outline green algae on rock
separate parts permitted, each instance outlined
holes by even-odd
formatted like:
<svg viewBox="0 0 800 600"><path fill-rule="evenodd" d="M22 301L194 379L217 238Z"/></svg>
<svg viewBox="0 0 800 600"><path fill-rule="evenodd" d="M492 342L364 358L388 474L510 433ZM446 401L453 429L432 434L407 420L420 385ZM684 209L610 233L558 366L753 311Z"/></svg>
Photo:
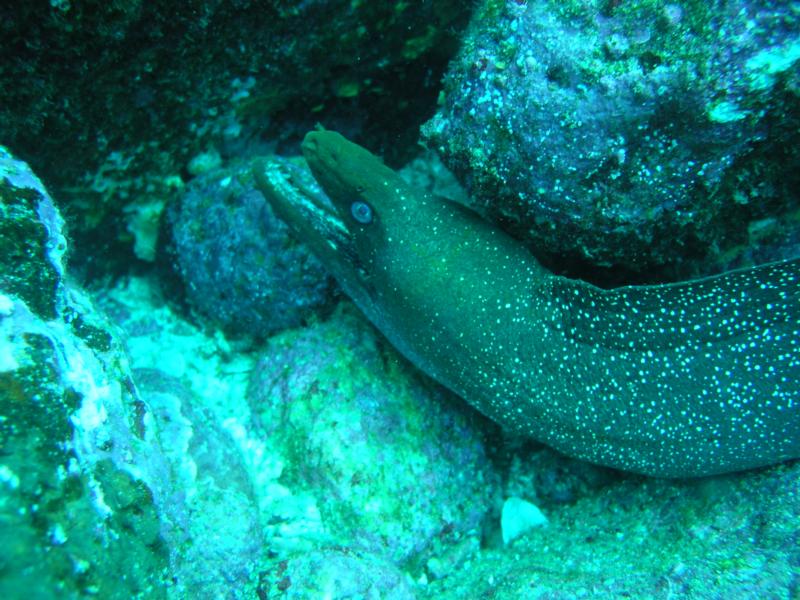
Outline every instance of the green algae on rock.
<svg viewBox="0 0 800 600"><path fill-rule="evenodd" d="M281 517L268 525L271 549L282 559L298 551L342 545L365 556L379 557L418 576L429 559L444 555L449 548L468 538L474 538L489 508L498 483L486 454L473 411L456 410L452 395L423 377L389 348L350 303L344 303L328 320L271 337L251 375L247 396L258 422L260 435L285 463L279 482L305 501L299 503L280 496L268 503Z"/></svg>
<svg viewBox="0 0 800 600"><path fill-rule="evenodd" d="M45 319L54 318L56 311L56 290L63 268L60 258L66 248L63 236L53 234L52 229L61 226L60 219L51 204L41 183L29 170L25 164L13 158L4 147L0 147L0 289L17 295L27 303L35 314Z"/></svg>
<svg viewBox="0 0 800 600"><path fill-rule="evenodd" d="M422 136L470 191L472 204L506 225L506 229L536 245L537 253L561 271L608 284L624 269L629 283L655 283L684 280L796 256L798 245L797 209L800 184L799 126L800 16L796 4L779 0L685 0L542 0L537 2L479 1L458 55L449 65L437 114L422 127Z"/></svg>
<svg viewBox="0 0 800 600"><path fill-rule="evenodd" d="M81 291L65 283L63 258L66 248L62 220L45 188L27 165L0 148L0 382L0 560L3 566L0 581L0 598L20 598L23 590L28 598L75 598L93 596L108 598L166 598L164 574L170 558L160 538L160 523L149 488L110 457L120 450L109 437L95 435L103 421L125 422L109 408L131 399L125 392L124 360L120 347L102 327L101 319L87 308Z"/></svg>
<svg viewBox="0 0 800 600"><path fill-rule="evenodd" d="M800 456L800 285L800 258L680 284L603 289L548 273L521 244L462 207L413 190L371 153L333 132L321 131L307 134L302 149L315 176L334 204L333 210L292 184L280 170L265 165L256 172L260 187L277 212L316 253L373 323L416 365L507 428L532 436L571 456L620 469L663 477L692 477L747 469Z"/></svg>

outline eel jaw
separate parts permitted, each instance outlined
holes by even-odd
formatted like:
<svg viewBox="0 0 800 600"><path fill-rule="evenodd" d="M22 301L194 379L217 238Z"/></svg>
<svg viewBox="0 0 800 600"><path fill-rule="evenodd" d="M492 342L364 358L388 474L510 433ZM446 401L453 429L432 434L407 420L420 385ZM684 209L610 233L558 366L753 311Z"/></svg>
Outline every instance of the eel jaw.
<svg viewBox="0 0 800 600"><path fill-rule="evenodd" d="M337 251L341 246L349 244L351 239L350 233L333 205L311 175L305 172L299 167L287 161L275 159L265 159L255 166L254 173L258 187L272 207L277 216L286 223L297 237L317 250L316 245L324 240Z"/></svg>
<svg viewBox="0 0 800 600"><path fill-rule="evenodd" d="M353 236L336 208L308 170L285 159L271 158L258 162L253 170L257 185L279 218L286 223L296 238L309 246L314 253L340 282L347 281L355 283L364 271Z"/></svg>

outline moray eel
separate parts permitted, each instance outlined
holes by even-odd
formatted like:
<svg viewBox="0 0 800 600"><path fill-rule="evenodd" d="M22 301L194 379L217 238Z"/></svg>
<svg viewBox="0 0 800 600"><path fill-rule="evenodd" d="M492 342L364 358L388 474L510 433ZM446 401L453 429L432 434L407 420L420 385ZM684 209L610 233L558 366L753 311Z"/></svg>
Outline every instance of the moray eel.
<svg viewBox="0 0 800 600"><path fill-rule="evenodd" d="M661 477L693 477L742 470L800 457L800 258L676 284L624 287L608 290L548 272L521 243L460 205L415 190L369 152L331 131L314 131L306 136L301 148L312 173L330 200L326 205L313 181L284 164L265 162L255 168L258 185L278 215L318 255L353 300L390 342L417 366L507 429L528 435L572 457L628 471Z"/></svg>

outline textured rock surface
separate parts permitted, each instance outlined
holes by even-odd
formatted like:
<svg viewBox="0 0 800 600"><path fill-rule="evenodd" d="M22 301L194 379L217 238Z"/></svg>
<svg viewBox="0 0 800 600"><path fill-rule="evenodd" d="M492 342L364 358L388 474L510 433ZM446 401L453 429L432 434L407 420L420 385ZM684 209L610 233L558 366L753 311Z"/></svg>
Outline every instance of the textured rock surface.
<svg viewBox="0 0 800 600"><path fill-rule="evenodd" d="M393 563L413 566L428 559L440 543L449 543L478 530L481 519L488 510L496 481L474 427L441 390L419 379L371 330L362 318L340 312L328 322L272 338L258 364L251 383L250 400L268 439L280 450L286 465L281 481L293 489L306 491L310 503L321 515L320 535L388 559Z"/></svg>
<svg viewBox="0 0 800 600"><path fill-rule="evenodd" d="M321 598L342 599L357 598L389 600L412 600L417 597L413 591L413 584L391 563L371 555L342 548L312 551L280 562L262 576L259 589L264 598L287 600L314 600Z"/></svg>
<svg viewBox="0 0 800 600"><path fill-rule="evenodd" d="M67 248L62 230L63 222L46 191L29 167L0 149L0 374L0 550L3 567L0 596L17 599L23 589L29 598L101 596L111 598L158 598L166 596L164 576L169 557L161 539L160 524L151 492L119 458L135 437L133 419L138 407L120 345L83 293L65 282L63 256ZM108 435L119 429L127 431L121 436Z"/></svg>
<svg viewBox="0 0 800 600"><path fill-rule="evenodd" d="M796 462L762 471L681 483L626 477L601 489L582 494L573 504L542 508L550 522L546 529L535 529L505 549L497 540L471 559L470 568L451 572L451 576L431 583L419 597L451 600L490 597L498 600L596 598L695 598L702 599L793 598L800 587L800 523L799 466ZM537 495L535 488L517 490L530 498Z"/></svg>
<svg viewBox="0 0 800 600"><path fill-rule="evenodd" d="M428 141L470 189L473 202L532 242L544 255L558 255L555 266L563 269L572 259L582 265L624 267L634 279L680 278L758 261L774 260L797 252L800 159L798 139L800 41L795 33L800 25L796 3L737 0L674 3L646 0L639 2L571 1L519 2L487 0L474 18L459 58L452 62L445 84L442 108L424 128Z"/></svg>
<svg viewBox="0 0 800 600"><path fill-rule="evenodd" d="M307 249L290 238L286 225L276 218L263 196L254 187L249 163L245 162L225 169L217 169L193 180L179 200L170 207L168 220L171 230L173 259L184 282L186 299L202 316L204 322L220 327L228 333L264 337L283 329L298 326L328 301L332 284L318 261Z"/></svg>
<svg viewBox="0 0 800 600"><path fill-rule="evenodd" d="M222 336L207 337L199 328L176 316L166 304L151 280L129 279L102 293L97 301L123 330L138 393L148 412L142 417L149 433L146 445L133 456L141 476L152 489L162 523L162 530L170 551L170 597L178 599L192 597L251 598L269 544L264 525L274 516L263 508L262 497L268 493L258 487L275 477L270 456L263 453L263 442L247 435L249 414L245 401L245 380L252 363L245 355L234 355Z"/></svg>
<svg viewBox="0 0 800 600"><path fill-rule="evenodd" d="M97 596L111 598L247 597L264 550L259 508L239 430L224 421L237 415L235 402L226 402L226 413L215 412L216 402L235 386L235 376L221 377L218 358L210 359L197 349L202 336L180 321L184 342L163 321L166 310L139 298L133 311L106 294L102 303L125 329L126 353L116 329L87 294L64 277L63 256L67 249L60 218L44 188L26 166L2 151L0 155L0 304L0 438L2 444L0 554L6 573L0 580L0 596L17 599L22 588L34 598ZM186 381L202 372L204 395L197 395ZM195 361L186 367L184 353Z"/></svg>
<svg viewBox="0 0 800 600"><path fill-rule="evenodd" d="M155 369L138 369L134 373L142 398L147 402L158 428L158 439L170 470L168 477L146 474L157 495L159 512L163 520L172 552L170 573L174 582L173 597L242 597L262 555L264 542L255 492L246 465L233 437L198 398L177 379Z"/></svg>
<svg viewBox="0 0 800 600"><path fill-rule="evenodd" d="M414 147L418 124L429 116L446 62L455 51L458 31L464 26L470 6L455 0L409 3L352 2L348 0L279 1L253 0L124 1L118 0L54 0L34 3L4 3L0 8L0 37L3 41L0 77L0 140L29 162L45 180L62 208L68 206L72 234L76 240L76 258L90 275L121 269L135 250L137 257L152 261L152 237L159 213L179 189L186 171L193 172L212 155L237 156L271 145L292 141L320 120L380 144L400 157Z"/></svg>
<svg viewBox="0 0 800 600"><path fill-rule="evenodd" d="M171 475L174 506L163 506L170 540L184 540L180 550L173 555L170 573L177 578L172 594L226 593L234 586L241 598L268 592L271 598L291 589L292 597L313 598L320 588L330 590L333 598L347 598L350 591L393 593L404 599L415 587L409 578L442 577L464 565L479 548L483 517L491 510L498 480L485 455L475 424L429 383L418 381L388 348L381 348L369 326L349 309L325 322L271 337L254 365L252 358L235 351L218 335L211 339L173 314L147 281L133 279L102 296L102 306L124 329L139 392L153 418ZM316 567L327 556L337 569Z"/></svg>

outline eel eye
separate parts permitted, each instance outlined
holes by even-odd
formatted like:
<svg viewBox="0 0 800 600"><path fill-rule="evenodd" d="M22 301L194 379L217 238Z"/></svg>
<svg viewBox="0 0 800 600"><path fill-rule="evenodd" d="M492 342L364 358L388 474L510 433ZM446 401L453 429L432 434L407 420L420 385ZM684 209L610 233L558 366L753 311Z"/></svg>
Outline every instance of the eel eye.
<svg viewBox="0 0 800 600"><path fill-rule="evenodd" d="M356 221L362 224L368 224L372 222L373 218L373 210L367 203L359 200L360 201L354 201L351 205L350 210L353 217Z"/></svg>

